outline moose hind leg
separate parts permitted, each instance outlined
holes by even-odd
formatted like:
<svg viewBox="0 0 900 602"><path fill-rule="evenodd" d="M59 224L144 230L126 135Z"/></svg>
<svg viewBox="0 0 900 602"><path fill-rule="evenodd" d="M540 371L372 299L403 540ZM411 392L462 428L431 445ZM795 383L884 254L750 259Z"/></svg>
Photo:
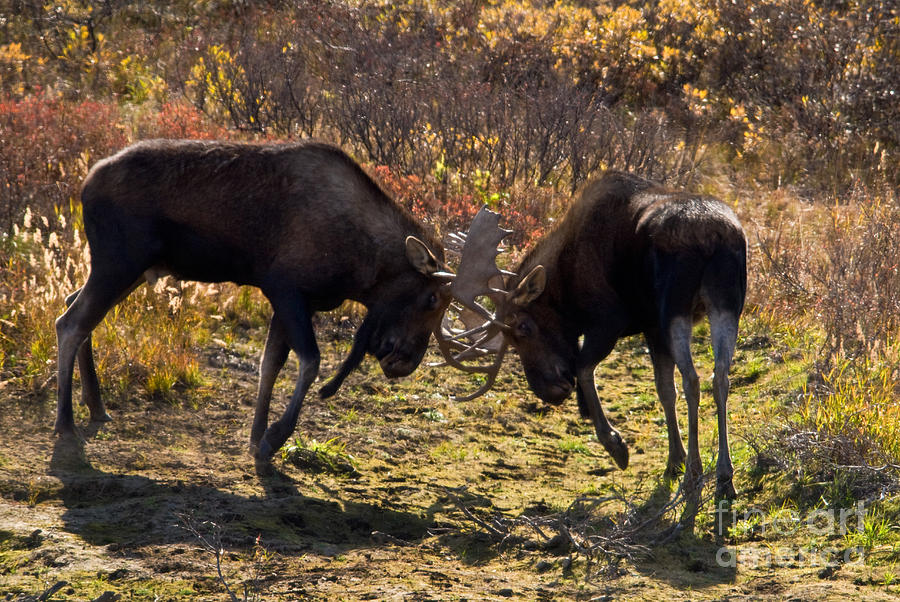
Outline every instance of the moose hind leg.
<svg viewBox="0 0 900 602"><path fill-rule="evenodd" d="M250 437L250 449L252 456L257 454L260 442L267 428L269 410L273 388L278 375L287 359L290 350L283 326L278 320L277 314L272 316L259 369L259 382L255 414Z"/></svg>
<svg viewBox="0 0 900 602"><path fill-rule="evenodd" d="M688 440L687 459L685 469L685 489L690 492L698 489L702 472L702 466L699 450L699 405L700 391L699 378L692 360L690 346L692 334L692 321L690 317L676 317L671 320L669 328L671 352L675 363L681 373L683 390L686 399L688 412Z"/></svg>
<svg viewBox="0 0 900 602"><path fill-rule="evenodd" d="M733 312L712 310L709 314L710 327L714 356L713 394L716 406L718 433L718 446L716 499L736 499L736 491L733 484L733 469L728 440L728 432L727 400L729 389L729 380L728 375L735 349L738 325L738 319Z"/></svg>
<svg viewBox="0 0 900 602"><path fill-rule="evenodd" d="M106 414L99 396L99 387L90 347L90 334L113 305L137 285L134 278L118 273L102 273L92 268L88 281L82 289L68 299L70 303L67 309L56 321L58 348L57 388L58 392L55 432L61 435L75 435L74 414L72 404L72 382L76 355L87 376L83 377L89 390L85 401L90 409L92 418L101 417Z"/></svg>
<svg viewBox="0 0 900 602"><path fill-rule="evenodd" d="M666 422L669 448L667 466L664 477L669 480L674 480L684 469L686 454L678 424L676 408L677 393L674 380L674 363L670 354L656 342L651 342L648 336L648 344L654 369L654 377L657 394L664 411Z"/></svg>
<svg viewBox="0 0 900 602"><path fill-rule="evenodd" d="M81 399L83 404L89 408L91 421L98 422L106 422L112 420L107 412L100 393L100 386L92 351L92 337L90 332L77 351L77 360L81 383ZM67 297L65 302L67 307L71 306L81 291L80 289Z"/></svg>

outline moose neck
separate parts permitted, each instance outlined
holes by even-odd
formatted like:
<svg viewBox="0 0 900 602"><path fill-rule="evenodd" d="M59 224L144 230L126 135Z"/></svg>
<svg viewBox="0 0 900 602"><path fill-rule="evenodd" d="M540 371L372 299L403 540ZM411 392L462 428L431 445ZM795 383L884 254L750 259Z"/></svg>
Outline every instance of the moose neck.
<svg viewBox="0 0 900 602"><path fill-rule="evenodd" d="M516 271L520 278L538 265L543 265L547 271L546 303L576 322L581 315L596 315L606 307L619 303L622 295L628 295L621 283L624 279L630 281L627 288L640 285L634 278L636 267L630 264L631 258L638 257L641 242L635 235L635 228L641 212L641 203L635 203L635 194L650 190L653 185L646 180L617 172L608 172L605 176L587 186L555 228L541 239L523 259Z"/></svg>

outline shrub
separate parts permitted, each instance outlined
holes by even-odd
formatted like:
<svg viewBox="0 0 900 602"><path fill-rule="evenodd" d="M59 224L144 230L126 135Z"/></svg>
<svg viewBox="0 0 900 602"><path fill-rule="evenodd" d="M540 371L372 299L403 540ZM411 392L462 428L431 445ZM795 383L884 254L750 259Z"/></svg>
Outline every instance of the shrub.
<svg viewBox="0 0 900 602"><path fill-rule="evenodd" d="M423 178L439 164L462 175L487 170L498 188L549 184L573 189L603 166L628 168L662 179L684 181L704 145L719 145L742 170L770 186L795 185L842 195L858 180L898 182L898 106L894 82L900 78L900 22L888 0L849 3L791 0L740 3L717 0L669 0L649 2L553 3L513 0L456 3L419 0L397 4L348 2L168 3L154 2L13 3L0 25L5 39L22 41L0 46L0 73L6 90L23 95L42 85L71 99L113 94L126 104L163 99L172 91L183 91L200 110L235 129L284 137L315 135L333 140L371 162Z"/></svg>
<svg viewBox="0 0 900 602"><path fill-rule="evenodd" d="M765 302L796 319L813 316L825 339L820 361L830 366L833 359L842 357L861 358L879 354L892 343L900 327L900 263L895 252L900 244L900 201L895 190L887 186L881 190L859 188L846 203L818 209L806 208L805 223L796 221L781 225L766 233L761 241L764 259L757 283L768 297Z"/></svg>
<svg viewBox="0 0 900 602"><path fill-rule="evenodd" d="M7 99L0 101L0 145L4 149L0 156L0 203L3 213L0 217L0 235L11 233L14 224L21 221L26 209L30 208L35 217L52 218L57 210L66 209L77 198L80 184L92 163L124 146L127 141L124 128L119 124L117 106L112 103L89 101L69 103L41 93L21 100Z"/></svg>
<svg viewBox="0 0 900 602"><path fill-rule="evenodd" d="M399 7L301 2L291 12L292 18L276 21L263 10L250 16L271 34L210 41L193 66L185 91L199 109L240 129L283 136L320 134L362 155L362 159L423 180L437 171L464 177L477 171L488 174L495 189L551 185L572 191L602 167L617 167L668 180L693 168L694 141L684 142L680 127L656 109L614 107L608 90L560 63L550 39L556 30L542 35L520 28L508 39L503 36L482 37L477 29L461 29L454 24L470 18L465 7L452 8L413 3Z"/></svg>
<svg viewBox="0 0 900 602"><path fill-rule="evenodd" d="M900 489L900 422L896 400L900 394L900 266L895 249L900 245L900 204L894 190L871 191L860 187L846 204L806 212L819 214L815 220L807 216L803 225L793 224L791 236L777 231L761 239L764 258L757 276L757 293L767 298L763 304L781 320L804 324L819 334L820 348L801 350L809 355L810 373L807 385L785 408L784 421L772 431L766 429L758 448L785 470L816 482L840 480L858 496Z"/></svg>
<svg viewBox="0 0 900 602"><path fill-rule="evenodd" d="M227 130L211 120L203 113L199 111L191 104L182 100L166 102L159 106L142 113L136 124L136 137L140 139L155 138L198 139L221 139L227 137Z"/></svg>

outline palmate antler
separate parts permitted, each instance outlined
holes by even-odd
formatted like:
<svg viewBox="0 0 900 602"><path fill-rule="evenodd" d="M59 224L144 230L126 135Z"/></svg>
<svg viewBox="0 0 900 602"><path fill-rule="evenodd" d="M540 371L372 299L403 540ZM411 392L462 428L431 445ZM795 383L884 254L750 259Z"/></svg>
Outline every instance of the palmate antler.
<svg viewBox="0 0 900 602"><path fill-rule="evenodd" d="M454 238L465 241L461 251L461 257L456 277L451 284L451 290L453 297L465 306L493 323L495 317L475 300L480 296L504 295L505 291L493 287L490 281L514 274L499 269L496 264L496 257L499 253L499 245L504 237L513 232L499 228L499 214L482 207L473 220L467 233L457 233Z"/></svg>
<svg viewBox="0 0 900 602"><path fill-rule="evenodd" d="M474 218L468 232L449 235L448 247L452 250L458 250L461 258L457 272L450 285L450 289L453 300L447 311L455 311L457 315L455 320L446 315L440 328L434 332L440 350L445 359L445 364L469 373L482 373L486 375L485 383L474 392L456 399L462 401L471 400L483 394L493 386L508 346L502 333L508 328L476 300L479 296L497 299L506 291L491 285L513 273L500 270L496 264L500 241L512 232L499 227L500 215L483 207ZM465 361L479 358L494 353L494 361L490 364L466 364ZM459 321L464 325L463 329L453 328L454 321Z"/></svg>

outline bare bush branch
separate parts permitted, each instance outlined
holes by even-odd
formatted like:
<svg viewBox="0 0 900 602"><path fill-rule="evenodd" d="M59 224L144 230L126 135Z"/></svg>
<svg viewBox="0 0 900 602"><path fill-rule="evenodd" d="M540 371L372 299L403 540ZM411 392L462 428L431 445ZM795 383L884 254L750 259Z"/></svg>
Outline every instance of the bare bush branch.
<svg viewBox="0 0 900 602"><path fill-rule="evenodd" d="M692 525L697 511L712 499L712 487L705 487L714 480L712 473L706 473L700 478L699 493L687 500L681 486L660 505L651 507L637 503L641 493L628 494L616 488L610 495L599 497L578 497L562 512L536 516L523 513L513 517L496 512L486 516L475 512L466 502L467 488L443 489L444 494L468 520L485 533L499 546L514 545L532 548L551 545L561 541L585 559L587 581L597 574L608 572L622 560L632 560L651 555L653 547L669 543L683 531L686 525Z"/></svg>

